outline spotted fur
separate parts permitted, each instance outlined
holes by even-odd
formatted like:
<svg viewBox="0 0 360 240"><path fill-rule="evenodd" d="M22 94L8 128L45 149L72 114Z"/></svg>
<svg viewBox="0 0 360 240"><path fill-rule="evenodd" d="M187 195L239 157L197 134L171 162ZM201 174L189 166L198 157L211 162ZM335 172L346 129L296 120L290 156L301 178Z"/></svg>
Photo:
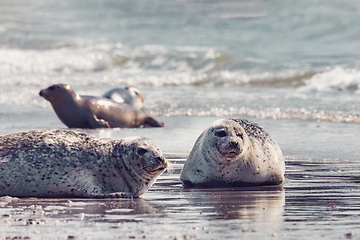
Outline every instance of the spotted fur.
<svg viewBox="0 0 360 240"><path fill-rule="evenodd" d="M247 120L239 118L228 118L216 121L200 135L195 144L183 167L180 177L184 184L224 185L273 185L280 184L284 181L285 165L282 153L280 148L274 139L260 126Z"/></svg>
<svg viewBox="0 0 360 240"><path fill-rule="evenodd" d="M168 163L159 150L150 140L139 137L135 137L120 139L110 139L94 137L87 134L68 130L35 130L11 134L0 137L0 196L33 197L85 197L89 198L124 197L138 197L149 189L155 180L166 168Z"/></svg>

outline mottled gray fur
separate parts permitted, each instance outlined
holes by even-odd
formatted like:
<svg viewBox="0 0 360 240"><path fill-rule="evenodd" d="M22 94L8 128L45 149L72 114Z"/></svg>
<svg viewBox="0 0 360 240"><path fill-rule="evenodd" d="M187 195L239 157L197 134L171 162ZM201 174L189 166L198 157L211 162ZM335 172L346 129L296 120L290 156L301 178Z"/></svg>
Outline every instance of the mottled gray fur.
<svg viewBox="0 0 360 240"><path fill-rule="evenodd" d="M84 197L88 198L125 197L137 197L147 191L156 179L166 168L168 163L159 150L150 140L138 137L119 139L110 139L94 137L87 134L66 130L35 130L11 134L0 137L0 196L33 197Z"/></svg>
<svg viewBox="0 0 360 240"><path fill-rule="evenodd" d="M281 184L284 180L285 165L282 153L280 148L273 138L260 126L247 120L238 118L229 118L216 121L200 135L187 159L181 172L180 177L184 184L223 185L254 185Z"/></svg>

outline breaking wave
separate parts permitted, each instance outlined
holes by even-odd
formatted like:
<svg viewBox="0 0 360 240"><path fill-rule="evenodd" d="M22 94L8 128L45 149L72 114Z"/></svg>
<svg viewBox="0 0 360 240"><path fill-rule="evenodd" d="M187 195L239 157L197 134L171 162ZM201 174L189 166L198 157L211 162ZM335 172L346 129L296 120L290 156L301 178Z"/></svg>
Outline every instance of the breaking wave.
<svg viewBox="0 0 360 240"><path fill-rule="evenodd" d="M200 47L170 47L153 45L133 46L118 44L100 44L88 46L66 46L49 49L18 49L4 48L0 49L1 60L0 69L0 84L18 83L27 85L40 84L44 85L56 82L65 82L75 85L115 85L160 86L249 87L297 88L303 91L348 91L360 94L360 73L357 68L336 67L324 69L313 69L297 68L286 66L282 63L269 62L261 59L247 58L241 59L214 48Z"/></svg>
<svg viewBox="0 0 360 240"><path fill-rule="evenodd" d="M198 47L170 47L149 45L141 46L126 46L118 44L100 44L93 46L71 46L48 49L18 49L4 48L0 49L1 60L0 69L2 83L6 83L10 77L25 82L23 76L27 74L26 85L39 84L38 80L33 83L31 79L40 78L42 83L46 83L47 78L63 80L65 75L67 80L76 84L107 84L106 79L111 79L107 82L120 84L125 82L132 85L153 86L211 86L230 87L234 86L293 87L304 86L304 80L309 78L315 74L307 70L281 71L265 71L261 69L277 68L276 64L257 59L248 58L242 59L229 55L224 52L212 48Z"/></svg>
<svg viewBox="0 0 360 240"><path fill-rule="evenodd" d="M334 67L336 68L331 68L326 71L316 74L305 82L306 85L301 88L302 90L311 91L323 91L327 92L340 91L352 91L356 93L360 93L360 72L357 68L348 69L340 67Z"/></svg>

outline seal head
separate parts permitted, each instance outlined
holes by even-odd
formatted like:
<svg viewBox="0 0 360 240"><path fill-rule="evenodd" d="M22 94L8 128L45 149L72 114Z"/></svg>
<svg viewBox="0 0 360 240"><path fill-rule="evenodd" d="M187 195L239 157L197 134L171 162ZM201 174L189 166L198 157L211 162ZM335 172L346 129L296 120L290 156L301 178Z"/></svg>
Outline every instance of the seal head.
<svg viewBox="0 0 360 240"><path fill-rule="evenodd" d="M133 195L139 196L148 190L152 185L160 174L165 171L168 166L168 162L161 153L160 149L151 141L149 139L138 137L129 137L124 139L122 143L115 146L112 154L118 161L119 167L123 164L125 170L124 175L128 174L130 176L129 179L133 179L132 185L137 187L130 190L135 194Z"/></svg>
<svg viewBox="0 0 360 240"><path fill-rule="evenodd" d="M215 122L212 124L212 128L209 128L205 133L207 141L203 142L203 148L211 147L215 147L217 151L210 152L215 155L211 156L214 160L222 162L222 161L229 162L234 161L242 152L244 148L244 142L243 137L244 133L242 128L236 124L234 124L228 120L224 120L228 122L226 126L223 121Z"/></svg>

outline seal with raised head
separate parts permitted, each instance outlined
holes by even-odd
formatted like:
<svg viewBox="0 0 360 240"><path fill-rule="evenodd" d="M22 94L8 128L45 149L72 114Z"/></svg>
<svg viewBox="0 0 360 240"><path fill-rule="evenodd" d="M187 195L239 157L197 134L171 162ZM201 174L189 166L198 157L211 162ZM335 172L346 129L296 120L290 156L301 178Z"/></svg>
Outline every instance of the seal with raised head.
<svg viewBox="0 0 360 240"><path fill-rule="evenodd" d="M123 88L116 88L112 89L105 93L102 97L111 99L112 100L116 102L129 104L130 105L138 109L143 110L143 107L144 97L140 91L140 90L134 87L130 86L127 86Z"/></svg>
<svg viewBox="0 0 360 240"><path fill-rule="evenodd" d="M200 135L187 159L181 172L180 178L185 185L192 184L208 185L212 186L219 185L232 185L236 186L257 185L276 185L280 184L284 181L285 165L281 149L275 141L263 128L256 124L247 120L239 118L228 118L216 121Z"/></svg>
<svg viewBox="0 0 360 240"><path fill-rule="evenodd" d="M73 197L96 198L127 197L138 197L149 189L156 179L167 167L168 163L154 143L146 138L134 137L119 139L113 139L101 138L82 133L69 130L34 130L6 135L0 137L0 196L29 197Z"/></svg>
<svg viewBox="0 0 360 240"><path fill-rule="evenodd" d="M123 128L130 128L143 126L146 127L163 127L164 123L155 117L151 116L144 112L124 103L119 103L106 98L90 96L82 96L78 95L71 89L69 85L63 84L56 84L40 91L39 95L43 97L50 102L59 119L70 128L114 128L118 127Z"/></svg>

